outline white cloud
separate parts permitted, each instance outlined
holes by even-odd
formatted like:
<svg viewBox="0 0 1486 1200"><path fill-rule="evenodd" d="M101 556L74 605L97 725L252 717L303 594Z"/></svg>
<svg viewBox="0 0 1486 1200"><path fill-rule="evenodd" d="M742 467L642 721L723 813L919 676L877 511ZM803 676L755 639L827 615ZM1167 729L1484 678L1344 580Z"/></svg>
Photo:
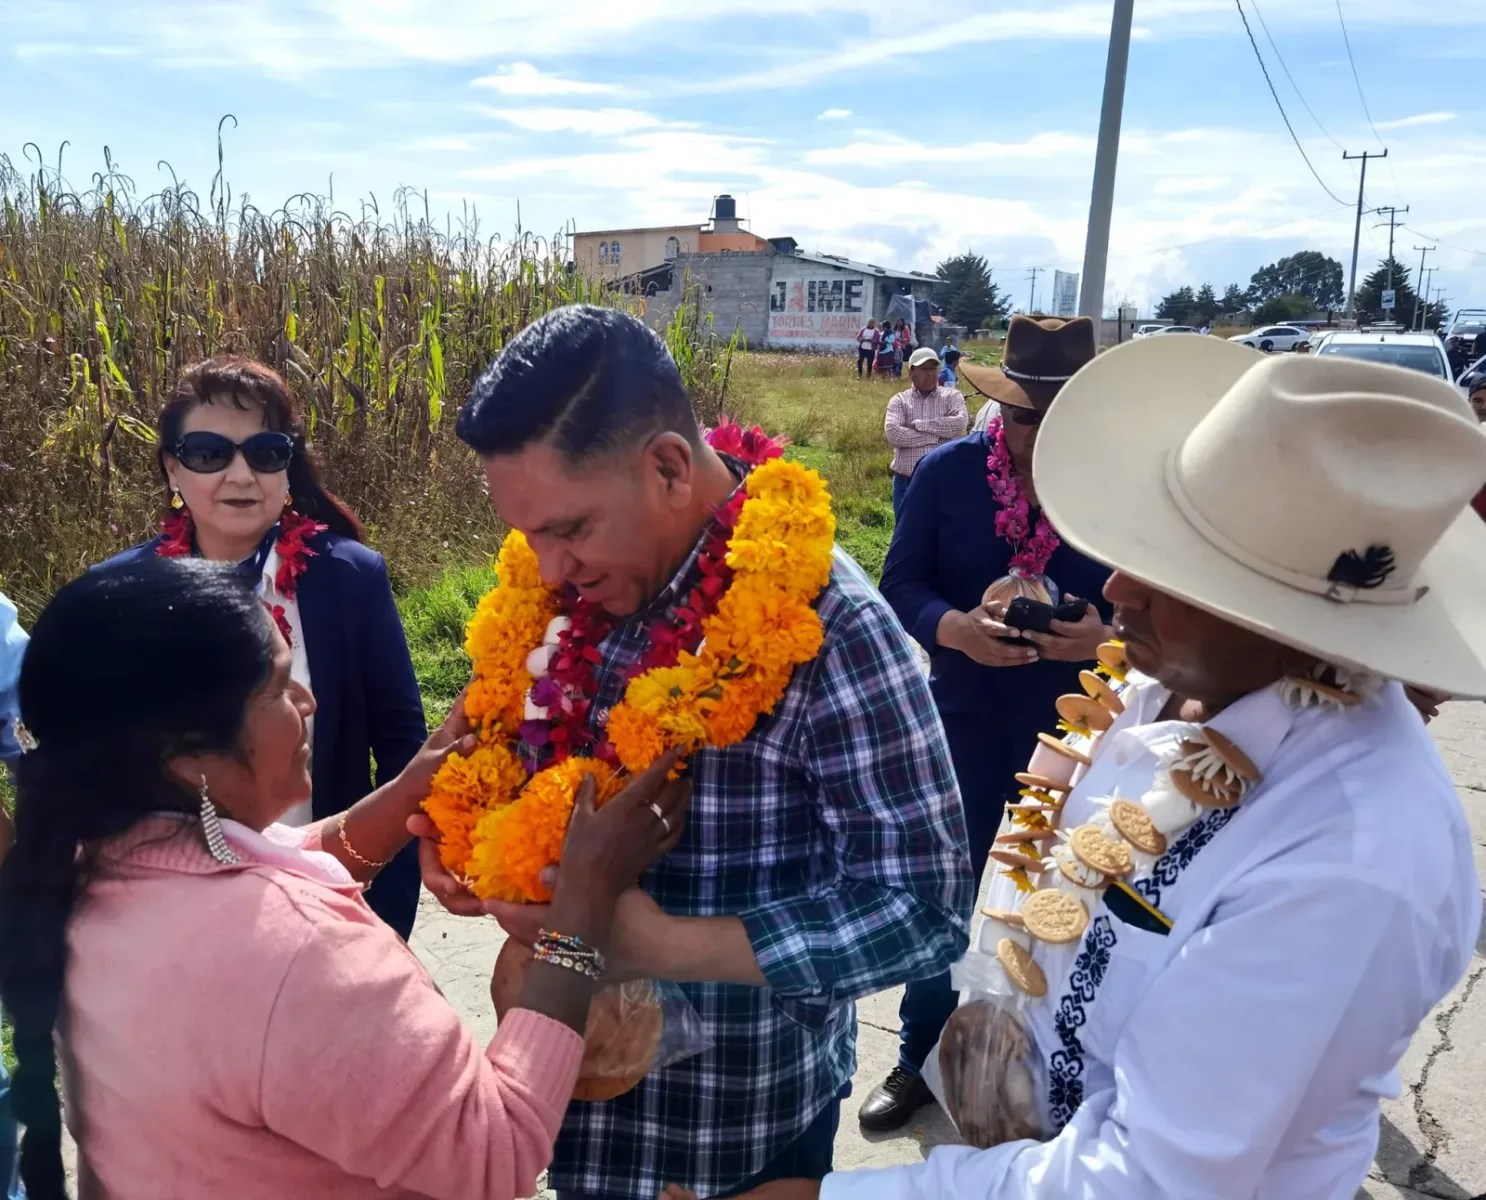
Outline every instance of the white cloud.
<svg viewBox="0 0 1486 1200"><path fill-rule="evenodd" d="M610 94L617 90L614 85L563 78L543 72L528 62L517 62L498 67L495 74L479 77L472 81L474 86L492 89L505 96L549 96Z"/></svg>
<svg viewBox="0 0 1486 1200"><path fill-rule="evenodd" d="M1219 190L1230 185L1232 179L1226 175L1204 175L1202 176L1173 176L1157 180L1153 187L1154 195L1185 195Z"/></svg>
<svg viewBox="0 0 1486 1200"><path fill-rule="evenodd" d="M473 143L466 139L455 137L433 137L425 140L420 144L420 148L436 151L471 151L475 149Z"/></svg>
<svg viewBox="0 0 1486 1200"><path fill-rule="evenodd" d="M817 120L843 120L849 118L852 114L852 110L843 108L830 108L818 115Z"/></svg>
<svg viewBox="0 0 1486 1200"><path fill-rule="evenodd" d="M573 132L603 137L632 133L644 129L668 125L652 114L638 110L621 108L584 109L574 108L496 108L477 106L478 112L528 132L541 133ZM670 127L679 128L684 126L677 124Z"/></svg>
<svg viewBox="0 0 1486 1200"><path fill-rule="evenodd" d="M899 37L868 37L843 43L835 50L816 47L775 65L715 79L682 80L672 89L679 94L721 93L800 86L847 71L878 66L904 56L923 56L975 43L1008 40L1051 41L1072 38L1108 38L1110 13L1103 4L1076 4L1066 8L1013 10L949 21Z"/></svg>
<svg viewBox="0 0 1486 1200"><path fill-rule="evenodd" d="M559 196L584 227L647 226L701 219L716 192L729 191L746 200L753 230L764 236L791 234L805 247L897 267L929 270L945 256L972 248L989 256L1001 280L1024 298L1021 278L1028 266L1080 270L1094 145L1088 134L1050 130L1016 141L937 146L902 138L853 139L851 145L813 150L727 132L659 124L613 138L591 154L540 153L461 173L494 192ZM1259 265L1299 249L1318 248L1345 262L1351 249L1352 207L1327 205L1284 134L1220 125L1162 131L1134 126L1123 138L1108 280L1111 297L1128 293L1143 304L1181 284L1245 282ZM1409 202L1432 211L1471 212L1472 170L1435 172L1411 184ZM1486 144L1442 138L1417 148L1418 154L1474 158L1486 152ZM1465 248L1486 240L1478 226L1447 227L1441 220L1438 232ZM1459 269L1475 271L1462 251Z"/></svg>
<svg viewBox="0 0 1486 1200"><path fill-rule="evenodd" d="M901 138L881 136L844 145L813 150L805 154L805 162L819 166L852 166L895 170L911 165L1001 165L1031 161L1070 162L1080 173L1086 173L1095 143L1094 137L1049 131L1037 134L1022 142L976 142L945 145L928 145Z"/></svg>
<svg viewBox="0 0 1486 1200"><path fill-rule="evenodd" d="M1450 112L1430 112L1377 123L1377 129L1396 129L1446 123L1457 119L1457 114Z"/></svg>

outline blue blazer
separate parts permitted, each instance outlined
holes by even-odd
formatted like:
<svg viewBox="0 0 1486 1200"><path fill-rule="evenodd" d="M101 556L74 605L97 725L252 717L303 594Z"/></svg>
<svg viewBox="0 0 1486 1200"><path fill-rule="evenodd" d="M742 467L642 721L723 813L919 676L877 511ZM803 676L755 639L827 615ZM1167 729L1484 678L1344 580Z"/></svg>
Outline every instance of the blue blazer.
<svg viewBox="0 0 1486 1200"><path fill-rule="evenodd" d="M930 686L940 713L977 716L977 754L1004 759L1006 775L1022 770L1039 733L1056 725L1055 701L1060 694L1081 691L1077 674L1089 664L1042 661L1011 668L985 667L959 652L938 646L935 635L940 618L949 610L969 611L979 604L987 586L1008 572L1012 549L995 531L996 504L987 481L988 435L983 430L936 448L920 462L910 481L885 562L879 588L906 629L929 653L932 666ZM1052 555L1046 572L1064 597L1074 595L1094 603L1107 622L1112 610L1101 594L1110 571L1063 543Z"/></svg>
<svg viewBox="0 0 1486 1200"><path fill-rule="evenodd" d="M308 543L315 552L300 577L297 599L317 708L312 766L314 816L319 819L342 811L373 790L371 761L375 758L377 787L396 776L419 751L427 735L422 701L382 555L352 540L325 532ZM406 940L412 930L419 897L420 879L416 845L408 845L382 870L366 894L370 906ZM153 556L161 539L157 538L112 557L104 566Z"/></svg>

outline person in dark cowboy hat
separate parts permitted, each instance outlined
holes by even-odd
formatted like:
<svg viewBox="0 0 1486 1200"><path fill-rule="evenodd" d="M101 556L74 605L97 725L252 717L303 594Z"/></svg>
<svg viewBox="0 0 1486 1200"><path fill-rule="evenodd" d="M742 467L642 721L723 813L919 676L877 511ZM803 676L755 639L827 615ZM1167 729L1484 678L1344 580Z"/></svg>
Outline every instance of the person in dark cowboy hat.
<svg viewBox="0 0 1486 1200"><path fill-rule="evenodd" d="M989 367L965 361L960 366L961 379L972 388L989 398L973 423L973 431L985 430L991 419L1000 415L1000 401L1016 406L1046 407L1062 385L1098 351L1092 322L1088 319L1034 318L1020 315L1012 317L1005 342L1002 367Z"/></svg>
<svg viewBox="0 0 1486 1200"><path fill-rule="evenodd" d="M946 732L967 822L971 860L978 871L985 862L1007 801L1015 798L1014 774L1023 769L1058 695L1079 691L1078 676L1110 634L1101 594L1109 571L1061 541L1040 510L1031 464L1040 424L1064 384L1097 354L1093 325L1087 317L1070 320L1015 317L1009 329L1000 370L960 361L962 377L1001 405L987 427L936 449L922 460L907 491L881 579L881 590L901 621L932 658L931 689ZM902 1045L899 1064L865 1101L858 1117L863 1128L876 1132L898 1128L932 1098L920 1074L925 1060L957 1002L947 973L910 984L900 1009ZM1004 605L983 603L988 587L1017 571L1038 578L1050 599L1091 601L1078 621L1055 621L1046 633L1029 631L1021 645L1007 642L1017 634L1002 623Z"/></svg>

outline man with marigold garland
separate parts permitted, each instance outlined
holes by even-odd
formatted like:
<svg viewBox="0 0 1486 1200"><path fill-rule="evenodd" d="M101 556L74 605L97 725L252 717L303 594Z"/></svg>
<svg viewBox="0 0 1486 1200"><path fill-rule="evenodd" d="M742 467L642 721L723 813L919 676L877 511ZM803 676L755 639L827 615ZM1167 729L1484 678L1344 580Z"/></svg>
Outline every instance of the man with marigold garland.
<svg viewBox="0 0 1486 1200"><path fill-rule="evenodd" d="M542 662L551 668L527 694L518 752L535 757L534 737L627 768L648 760L695 720L690 818L676 845L620 903L607 956L610 977L667 979L681 985L714 1048L650 1075L617 1099L571 1106L556 1146L550 1177L561 1200L649 1200L671 1182L717 1197L785 1178L821 1178L830 1171L840 1108L855 1068L855 999L944 970L965 951L974 896L963 817L942 728L907 634L860 568L833 544L828 498L814 473L779 461L780 448L758 432L726 427L703 438L675 364L658 336L631 316L577 305L555 311L523 331L477 381L459 416L457 434L481 456L494 507L528 548L561 615ZM423 844L424 881L454 913L495 912L511 936L530 944L542 926L543 906L479 901L454 882L432 841ZM691 674L710 670L711 686L693 694Z"/></svg>

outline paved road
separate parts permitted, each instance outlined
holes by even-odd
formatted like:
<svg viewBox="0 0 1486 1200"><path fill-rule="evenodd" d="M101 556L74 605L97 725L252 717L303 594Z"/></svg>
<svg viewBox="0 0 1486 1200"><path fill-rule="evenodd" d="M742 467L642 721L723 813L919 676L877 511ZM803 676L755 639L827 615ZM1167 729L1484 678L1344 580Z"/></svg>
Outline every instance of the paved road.
<svg viewBox="0 0 1486 1200"><path fill-rule="evenodd" d="M1398 1099L1384 1103L1379 1154L1370 1177L1357 1197L1373 1200L1476 1200L1486 1194L1486 967L1486 944L1481 944L1465 980L1424 1023L1402 1063L1404 1090ZM952 1129L938 1108L925 1110L908 1130L894 1136L865 1138L857 1127L856 1110L865 1094L888 1072L896 1057L898 990L872 997L860 1006L859 1065L853 1098L847 1103L835 1156L838 1167L883 1166L917 1161L934 1145L954 1139ZM489 974L503 934L492 922L451 918L426 893L412 944L446 994L483 1041L493 1035L495 1023L487 991ZM1432 727L1471 819L1479 875L1486 879L1486 704L1453 704Z"/></svg>

